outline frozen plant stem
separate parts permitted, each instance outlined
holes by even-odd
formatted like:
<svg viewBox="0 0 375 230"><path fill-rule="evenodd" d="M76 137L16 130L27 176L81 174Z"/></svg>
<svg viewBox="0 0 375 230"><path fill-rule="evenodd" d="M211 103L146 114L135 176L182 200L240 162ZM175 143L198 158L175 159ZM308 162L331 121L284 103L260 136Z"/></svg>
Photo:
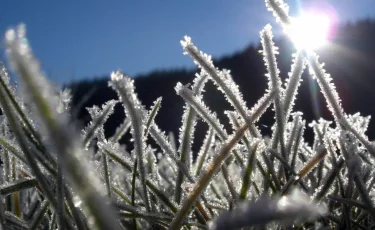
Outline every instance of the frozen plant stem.
<svg viewBox="0 0 375 230"><path fill-rule="evenodd" d="M257 129L248 118L248 113L245 102L243 101L241 93L240 93L237 85L231 80L231 76L229 75L228 71L218 71L213 64L210 56L198 50L198 49L192 42L190 37L185 36L185 40L181 41L181 44L185 52L190 55L195 62L199 65L199 67L207 73L213 81L224 94L228 101L239 113L246 122L248 123L251 134L255 137L259 137L261 135Z"/></svg>
<svg viewBox="0 0 375 230"><path fill-rule="evenodd" d="M328 106L334 117L337 124L342 128L351 131L360 141L364 145L371 155L375 158L375 146L367 140L367 138L352 127L347 121L344 115L344 112L340 104L340 100L333 83L331 83L331 77L327 74L325 72L322 65L318 62L316 54L305 52L304 56L307 56L307 60L311 70L317 79L320 87L326 99ZM282 0L265 0L266 6L268 10L273 12L273 14L278 22L285 28L291 24L290 18L288 14L289 6Z"/></svg>
<svg viewBox="0 0 375 230"><path fill-rule="evenodd" d="M190 105L186 103L184 112L183 117L183 123L181 129L179 143L180 141L180 146L179 150L180 156L180 161L185 164L187 169L191 172L192 159L192 155L191 146L193 142L193 136L195 129L197 117L196 113ZM194 81L195 83L192 88L195 95L200 95L204 87L208 77L206 73L197 74L197 76ZM181 199L182 190L181 186L184 180L184 173L179 169L176 181L175 202L180 203Z"/></svg>
<svg viewBox="0 0 375 230"><path fill-rule="evenodd" d="M189 210L194 204L199 196L203 191L210 181L212 176L216 173L225 159L226 159L227 155L235 145L242 137L244 133L247 129L247 125L246 124L236 131L236 132L232 139L221 148L217 156L211 164L207 169L207 171L203 174L199 180L195 185L192 191L184 201L181 208L174 218L169 228L170 230L179 229L182 223L189 211Z"/></svg>
<svg viewBox="0 0 375 230"><path fill-rule="evenodd" d="M79 158L82 154L82 149L72 136L75 132L72 126L68 124L68 118L63 114L59 114L53 106L54 100L54 95L49 84L42 73L39 64L35 58L29 46L26 42L26 28L22 25L17 28L17 32L12 29L7 32L14 35L7 38L6 42L9 54L9 58L15 69L25 85L29 96L29 100L35 105L35 109L45 130L45 134L48 138L47 146L49 146L50 150L61 156L61 165L69 178L70 182L76 190L84 204L84 209L87 215L92 218L91 224L94 229L119 229L117 223L107 202L100 194L97 182L92 175L88 171L87 165L83 165ZM47 196L49 201L56 210L58 210L56 200L51 192L44 175L39 168L31 153L26 155L28 162L32 167L36 177ZM24 145L23 149L25 153L30 153L29 148L26 144L27 142L21 132L18 132L17 137L19 144ZM3 106L8 104L4 99L4 92L0 89ZM14 130L21 129L14 119L13 124ZM7 117L15 117L10 112Z"/></svg>
<svg viewBox="0 0 375 230"><path fill-rule="evenodd" d="M310 68L312 72L316 78L319 85L325 97L329 109L334 117L337 124L342 128L346 128L347 126L346 119L345 119L343 110L340 103L340 99L333 83L331 83L332 79L324 70L322 64L319 63L317 55L313 54L307 54L308 61Z"/></svg>
<svg viewBox="0 0 375 230"><path fill-rule="evenodd" d="M285 85L281 85L276 60L278 49L274 46L270 25L261 31L263 58L267 69L268 87L264 95L250 111L237 85L234 81L229 70L215 68L211 57L197 49L188 36L181 42L185 54L189 54L200 70L191 84L185 85L178 83L175 89L185 102L179 136L177 144L172 133L168 139L154 121L161 106L161 98L157 99L148 111L142 104L135 93L134 81L120 72L113 72L109 84L117 93L124 107L126 118L111 137L107 137L108 131L104 128L118 101L109 100L100 109L97 105L87 108L92 119L85 129L77 130L73 120L75 112L67 108L71 98L69 93L63 93L48 82L30 48L25 35L25 27L21 25L17 30L10 30L6 33L5 42L10 64L22 80L20 90L13 87L5 68L0 65L0 156L4 164L0 179L0 195L6 198L4 208L0 201L0 229L76 229L83 230L168 228L173 229L226 229L238 228L251 229L265 226L274 229L335 227L368 229L372 227L374 216L373 192L375 183L374 159L367 156L366 148L375 157L374 147L365 135L371 118L359 114L349 115L345 114L335 87L314 54L299 49L293 57L293 63ZM310 68L310 72L317 80L337 125L322 119L311 123L315 137L312 146L304 140L305 122L301 112L292 111L306 63ZM208 80L212 81L233 108L225 112L233 131L231 135L218 118L222 115L210 111L203 96L205 85ZM271 103L275 112L272 139L260 133L255 124ZM266 5L284 27L289 25L288 7L283 0L266 0ZM195 162L193 160L193 142L197 124L209 127ZM129 154L120 140L124 135L127 140L129 128L134 148ZM297 191L289 194L292 187L300 187L307 196ZM323 219L327 209L331 214ZM152 139L148 144L149 134ZM159 148L155 149L155 141Z"/></svg>
<svg viewBox="0 0 375 230"><path fill-rule="evenodd" d="M340 99L333 83L332 84L332 79L329 74L325 73L325 70L323 69L323 65L318 62L318 58L316 54L307 54L308 63L313 73L317 80L326 100L328 107L340 128L344 130L347 130L353 133L358 139L366 148L371 155L375 158L375 149L374 145L367 140L367 138L362 135L356 130L355 130L347 120L344 114L343 108L342 108L340 103Z"/></svg>
<svg viewBox="0 0 375 230"><path fill-rule="evenodd" d="M276 128L273 134L273 139L278 139L280 144L281 154L286 161L288 156L287 156L284 137L284 128L286 120L286 112L284 110L281 98L282 91L281 90L281 81L279 77L279 71L277 67L276 57L277 49L274 44L272 40L273 35L272 32L272 27L268 24L261 32L261 41L263 48L264 61L265 61L268 73L266 74L269 79L269 90L275 90L276 94L274 101L274 105L276 114ZM289 173L284 167L284 173L288 181L289 178ZM277 142L273 142L272 148L277 148Z"/></svg>
<svg viewBox="0 0 375 230"><path fill-rule="evenodd" d="M144 127L142 119L143 115L142 106L135 96L134 89L133 81L129 78L125 76L119 72L112 73L112 80L110 84L118 93L120 98L124 105L126 114L130 117L131 121L132 132L134 141L134 150L136 155L138 159L138 170L140 174L140 178L142 186L143 194L143 199L145 203L147 212L151 210L149 198L146 186L146 175L145 166L143 161L144 157Z"/></svg>
<svg viewBox="0 0 375 230"><path fill-rule="evenodd" d="M188 215L190 209L195 203L197 199L206 187L210 182L212 177L217 172L221 165L228 156L231 151L236 144L243 136L248 127L247 123L240 127L230 139L228 142L224 142L223 146L220 149L213 161L208 167L199 180L195 185L193 189L188 196L184 201L180 209L175 216L170 226L169 225L169 230L179 229L186 216ZM249 119L249 120L254 121L259 119L259 115L268 107L271 101L275 97L275 92L271 91L267 96L262 102L257 108Z"/></svg>

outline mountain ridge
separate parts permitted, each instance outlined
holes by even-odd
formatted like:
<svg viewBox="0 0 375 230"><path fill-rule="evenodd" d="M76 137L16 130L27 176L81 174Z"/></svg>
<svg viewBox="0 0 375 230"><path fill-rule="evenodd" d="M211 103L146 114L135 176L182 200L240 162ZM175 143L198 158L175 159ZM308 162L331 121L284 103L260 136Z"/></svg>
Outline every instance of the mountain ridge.
<svg viewBox="0 0 375 230"><path fill-rule="evenodd" d="M371 85L375 85L375 39L375 20L367 19L353 24L349 23L338 29L336 37L332 44L327 45L322 51L318 51L322 61L327 63L325 68L332 76L342 101L345 112L349 114L360 112L364 115L370 115L375 114L375 107L370 106L375 96L375 92L371 89ZM184 101L175 93L174 88L178 81L184 84L192 82L197 69L173 69L169 71L158 70L134 78L137 94L144 105L149 108L155 99L161 96L163 100L161 109L156 118L156 122L163 130L177 134L181 123ZM213 59L215 66L231 70L232 77L239 87L249 108L262 96L267 86L265 74L265 68L262 57L259 53L260 45L249 45L244 49L222 57ZM299 89L294 111L302 111L307 122L321 118L333 120L326 107L324 99L319 91L316 83L305 70L302 84ZM75 109L86 93L96 87L96 92L78 109L77 116L83 123L87 123L89 119L88 114L83 108L101 104L108 100L118 98L113 90L107 87L108 77L103 77L93 81L87 80L74 83L68 86L73 89L73 107ZM282 37L275 41L281 54L277 56L282 79L284 80L290 70L294 48L287 38ZM231 108L222 95L215 88L210 82L205 88L204 101L214 111L230 110ZM123 110L119 104L106 124L107 135L111 134L124 118ZM272 111L268 113L261 121L265 134L271 133L267 124L271 124L273 117ZM368 136L373 140L375 136L375 122L371 121ZM228 124L228 119L221 113L217 114L222 123ZM196 140L203 140L203 130L197 130ZM311 135L308 130L306 135ZM204 50L204 47L197 47Z"/></svg>

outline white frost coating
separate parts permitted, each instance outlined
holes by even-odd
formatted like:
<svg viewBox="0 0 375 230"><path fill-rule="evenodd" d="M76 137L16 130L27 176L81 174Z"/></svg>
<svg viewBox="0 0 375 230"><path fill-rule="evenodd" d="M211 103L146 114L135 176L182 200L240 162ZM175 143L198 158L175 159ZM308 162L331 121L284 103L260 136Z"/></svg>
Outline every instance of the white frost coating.
<svg viewBox="0 0 375 230"><path fill-rule="evenodd" d="M188 105L184 105L184 112L182 118L182 125L179 130L179 147L178 151L180 156L184 155L185 159L184 160L186 165L188 169L190 169L192 164L192 159L191 146L193 142L194 138L194 133L195 127L197 123L196 114L194 110Z"/></svg>
<svg viewBox="0 0 375 230"><path fill-rule="evenodd" d="M273 15L276 19L276 21L284 26L286 26L290 23L290 19L288 14L289 12L289 6L282 0L265 0L265 2L267 9L273 13Z"/></svg>
<svg viewBox="0 0 375 230"><path fill-rule="evenodd" d="M312 121L309 125L309 127L313 128L314 134L314 143L313 147L314 149L318 147L319 145L324 144L327 150L328 149L330 148L329 143L332 140L334 140L338 138L339 133L337 129L333 129L329 127L332 123L332 121L328 121L321 118L317 121ZM320 142L323 141L323 143Z"/></svg>
<svg viewBox="0 0 375 230"><path fill-rule="evenodd" d="M207 106L203 103L202 98L198 96L194 96L192 92L187 87L182 85L181 83L177 83L175 89L178 95L180 95L185 101L191 105L194 109L215 131L218 135L221 140L227 140L228 136L228 135L223 126L218 119L215 113L212 113Z"/></svg>
<svg viewBox="0 0 375 230"><path fill-rule="evenodd" d="M224 114L228 117L230 125L231 125L233 131L237 130L240 126L240 125L245 123L245 122L237 111L224 111ZM249 131L246 131L245 133L245 137L249 140L251 139L251 135Z"/></svg>
<svg viewBox="0 0 375 230"><path fill-rule="evenodd" d="M178 151L182 160L184 160L187 167L190 171L191 168L193 157L192 158L191 148L194 138L195 127L197 122L197 115L195 111L191 107L187 102L184 107L184 110L182 118L182 126L180 127L179 140L179 147ZM203 71L202 71L193 79L194 85L191 87L195 95L200 95L203 91L206 82L207 82L208 78L207 74Z"/></svg>
<svg viewBox="0 0 375 230"><path fill-rule="evenodd" d="M269 90L272 90L276 92L274 103L276 124L272 137L272 148L276 148L280 142L281 152L283 159L287 157L285 146L284 133L284 129L286 118L284 108L282 101L283 90L281 86L281 80L279 76L280 71L277 67L276 56L278 50L274 43L272 39L274 37L271 30L272 28L269 23L260 33L261 38L261 42L263 50L263 58L267 68L268 73L266 75L269 81L268 84Z"/></svg>
<svg viewBox="0 0 375 230"><path fill-rule="evenodd" d="M328 75L323 67L325 65L318 62L318 55L312 53L309 57L309 72L316 78L320 88L326 100L328 109L329 109L334 117L337 124L347 125L347 121L345 120L344 113L343 109L341 105L341 99L340 99L335 86L332 82L332 79L329 74Z"/></svg>
<svg viewBox="0 0 375 230"><path fill-rule="evenodd" d="M162 97L158 97L153 103L153 104L148 112L146 112L146 115L144 120L144 124L145 128L144 134L147 138L147 135L151 126L155 123L154 120L161 106Z"/></svg>
<svg viewBox="0 0 375 230"><path fill-rule="evenodd" d="M352 173L361 169L362 161L359 155L358 155L362 150L363 152L362 148L359 147L359 143L353 135L353 134L347 131L341 131L340 134L340 138L343 142L347 155L344 154L345 160L346 158L346 163L348 167L350 177L351 176L355 175ZM345 151L342 152L345 153Z"/></svg>
<svg viewBox="0 0 375 230"><path fill-rule="evenodd" d="M70 109L70 105L72 97L71 92L71 90L67 88L65 88L59 92L59 103L57 108L57 112L61 113L66 112Z"/></svg>
<svg viewBox="0 0 375 230"><path fill-rule="evenodd" d="M195 171L195 176L199 176L201 171L202 171L203 164L206 160L208 152L210 152L212 148L214 141L215 136L214 135L214 131L211 129L210 128L207 132L200 150L197 155L197 159L194 165Z"/></svg>
<svg viewBox="0 0 375 230"><path fill-rule="evenodd" d="M9 85L10 81L10 78L6 69L3 63L1 61L0 63L0 76L3 82L7 85Z"/></svg>
<svg viewBox="0 0 375 230"><path fill-rule="evenodd" d="M251 109L248 115L249 116L253 119L252 120L254 123L258 121L259 119L263 114L269 106L273 100L275 96L275 91L271 91L269 92L264 94Z"/></svg>
<svg viewBox="0 0 375 230"><path fill-rule="evenodd" d="M58 107L60 102L59 97L55 92L55 90L48 81L41 69L39 61L35 58L30 45L26 36L26 27L24 24L20 24L16 29L10 29L6 32L5 39L6 52L11 68L16 71L19 77L22 78L21 85L21 92L23 92L22 98L30 104L34 105L34 102L38 100L31 91L31 88L39 93L48 104L48 106L55 109L51 110L53 116L62 124L69 123L66 114L61 114L56 110ZM9 78L4 67L1 71L3 79L9 82ZM41 116L33 116L39 122ZM43 122L40 122L44 129L46 129L43 124ZM31 86L33 87L24 87L25 85ZM24 106L20 103L21 108ZM21 102L23 101L19 100L17 101Z"/></svg>
<svg viewBox="0 0 375 230"><path fill-rule="evenodd" d="M89 227L95 228L105 228L120 229L113 214L102 195L104 191L102 184L93 171L92 166L86 156L90 154L82 150L79 135L71 124L67 115L56 111L59 101L58 95L46 78L41 70L39 63L33 54L27 40L25 25L19 25L16 30L12 29L7 31L5 41L6 49L10 63L21 79L24 86L24 91L28 94L23 97L32 105L39 116L34 116L40 120L41 134L45 137L42 141L48 152L57 153L61 158L61 165L64 167L68 180L83 201L84 211L88 218L90 218ZM32 171L39 174L39 179L43 180L40 173L47 175L43 171L39 172L35 166ZM32 156L27 156L29 164L33 164ZM19 135L18 139L21 142L23 137ZM43 186L47 190L44 181ZM52 200L50 194L48 199Z"/></svg>
<svg viewBox="0 0 375 230"><path fill-rule="evenodd" d="M150 134L157 143L160 146L164 153L165 153L171 158L175 161L178 161L176 157L177 156L176 151L168 140L168 139L163 131L161 131L159 127L155 124L151 125Z"/></svg>
<svg viewBox="0 0 375 230"><path fill-rule="evenodd" d="M113 142L118 142L122 137L129 129L131 125L131 122L129 118L125 118L124 122L116 129L115 134L109 139Z"/></svg>
<svg viewBox="0 0 375 230"><path fill-rule="evenodd" d="M194 177L191 176L186 166L178 159L177 158L177 154L175 154L175 150L174 149L163 132L160 130L156 124L153 124L150 129L150 133L153 138L161 148L165 154L166 153L169 157L171 159L172 159L179 168L181 170L184 172L185 176L187 176L190 181L195 181Z"/></svg>
<svg viewBox="0 0 375 230"><path fill-rule="evenodd" d="M191 42L191 37L190 37L186 35L184 36L184 40L181 40L180 43L184 50L186 47L186 46L190 44Z"/></svg>
<svg viewBox="0 0 375 230"><path fill-rule="evenodd" d="M295 190L289 195L271 199L263 197L254 202L249 202L241 204L237 208L230 212L222 212L214 222L211 229L215 230L228 229L235 229L244 227L248 227L256 225L264 225L275 221L284 224L289 225L296 221L308 220L312 221L324 215L326 215L328 210L326 205L314 203L304 194L297 190Z"/></svg>
<svg viewBox="0 0 375 230"><path fill-rule="evenodd" d="M356 130L359 134L364 135L368 128L369 122L370 124L371 115L364 117L359 114L361 113L356 113L352 115L351 114L347 115L346 116L346 117L352 128Z"/></svg>
<svg viewBox="0 0 375 230"><path fill-rule="evenodd" d="M125 97L126 96L136 109L143 109L143 107L138 99L136 94L135 91L134 81L130 78L126 76L119 71L115 71L117 72L112 72L111 76L111 80L109 83L110 86L115 89L122 89L126 90L122 92L125 94L118 95L121 97L123 96Z"/></svg>
<svg viewBox="0 0 375 230"><path fill-rule="evenodd" d="M134 151L138 159L138 165L140 176L141 181L143 186L143 199L146 205L146 208L149 212L151 207L150 207L148 195L146 187L146 176L145 165L143 164L145 145L145 141L143 120L144 116L143 107L137 97L135 93L135 89L133 80L118 71L111 74L111 80L109 84L118 94L120 99L123 103L125 110L126 116L131 119L131 132L133 137L134 143Z"/></svg>
<svg viewBox="0 0 375 230"><path fill-rule="evenodd" d="M156 156L156 149L154 149L149 145L148 145L145 151L146 151L147 163L148 167L147 168L148 178L154 180L156 184L160 184L160 176L158 170Z"/></svg>
<svg viewBox="0 0 375 230"><path fill-rule="evenodd" d="M290 129L288 134L286 134L288 141L287 150L288 152L292 151L292 153L296 153L297 154L299 149L301 149L303 142L303 136L305 128L305 120L301 120L303 119L301 118L303 114L300 112L296 112L291 114L293 118L293 122L290 122ZM303 166L297 163L299 163L298 159L295 159L297 164L298 165L293 165L291 166L299 168Z"/></svg>
<svg viewBox="0 0 375 230"><path fill-rule="evenodd" d="M132 219L132 214L139 215L136 221L140 229L148 229L154 224L166 225L172 222L170 229L180 229L178 222L192 229L206 227L197 212L208 215L203 218L214 223L224 223L215 227L227 229L244 228L249 225L266 223L268 228L275 229L284 227L273 222L289 223L296 220L319 216L320 205L315 204L301 194L290 193L289 188L284 190L286 196L278 197L280 190L288 179L286 174L276 174L286 169L293 172L306 165L320 148L325 147L328 153L323 160L294 186L306 188L309 194L315 192L314 196L323 200L330 194L337 194L342 185L344 190L349 190L352 185L345 176L363 167L361 174L368 190L374 190L373 169L374 159L367 159L366 147L357 135L364 135L369 125L369 117L362 117L358 114L343 116L355 131L348 129L344 136L341 126L331 127L330 123L321 120L313 125L316 140L311 148L303 138L304 122L301 114L291 112L304 66L303 53L297 53L284 90L279 82L277 65L275 56L278 52L272 41L271 29L266 27L263 32L266 50L261 54L267 57L269 88L251 111L247 109L237 85L235 85L229 70L219 70L213 64L210 56L199 51L187 36L181 43L186 53L191 55L197 65L201 69L191 85L184 86L179 83L176 87L176 92L186 99L180 132L178 153L173 137L168 139L155 123L153 118L157 111L158 106L154 105L150 111L143 108L135 93L134 81L118 72L112 75L111 86L116 89L128 110L127 118L109 141L104 136L102 127L95 129L91 128L86 131L85 135L94 130L97 139L92 146L96 154L88 154L82 151L77 160L97 167L90 167L90 176L102 179L99 183L112 186L114 205L123 217ZM256 165L251 174L250 187L246 198L252 201L242 207L239 200L234 201L232 197L242 185L244 166L251 150L245 144L259 140L251 128L272 102L277 102L284 113L286 125L281 135L288 145L286 153L294 157L285 159L290 165L273 160L268 157L256 159ZM201 95L207 79L211 79L235 109L224 112L228 117L235 133L229 136L216 115L206 107ZM141 170L137 171L135 183L135 207L129 206L132 187L132 173L135 161L139 154L130 154L125 151L125 146L120 146L118 141L132 124L133 141L143 148L143 158L137 163L145 165L145 177L147 192L150 196L150 211L147 211L142 189ZM186 159L191 166L188 170L181 154L186 151L192 157L191 145L198 115L209 123L209 130L195 164ZM0 125L0 135L5 132L5 138L0 136L1 151L7 150L16 156L24 154L14 139L4 120ZM342 152L337 147L352 153L346 160L349 169L337 171L342 178L333 178L332 185L323 187L333 168L344 165L344 160L337 154ZM95 121L89 125L100 125L105 121L108 107L94 107L88 110ZM102 171L99 160L105 153L109 158L111 179L99 178L98 171ZM259 136L260 143L257 150L261 153L268 151L272 143L267 136ZM155 139L161 150L156 160L154 148L145 147L148 134ZM286 10L283 1L267 0L269 7L276 9L277 15ZM203 170L218 169L224 161L223 173L211 173L206 181L194 178L199 175L204 179ZM182 183L182 206L170 201ZM27 175L33 174L28 165L17 161L16 169ZM82 196L73 203L83 209L85 203L97 204L96 199L89 203ZM307 224L313 228L319 228L326 224L325 220L320 220ZM231 161L225 161L229 154L224 147L236 151ZM18 38L14 30L7 34L9 40ZM43 174L50 180L54 178L41 165ZM60 95L59 102L69 101L68 96ZM88 213L83 220L91 223L91 217ZM81 144L77 149L74 141L72 151L83 149ZM275 146L276 156L280 158L279 149ZM89 186L79 191L93 191ZM339 209L331 210L336 215L340 215ZM6 85L9 80L7 76L2 76ZM44 134L42 143L50 137ZM48 218L52 219L55 217L48 212ZM92 158L84 158L80 155L93 156ZM70 170L81 169L75 165ZM87 180L83 180L81 185L85 186ZM25 49L20 53L24 54L29 51ZM57 95L57 90L50 91ZM78 143L83 138L76 138ZM193 188L198 189L195 195ZM288 119L291 114L294 119ZM150 126L150 132L145 131ZM265 195L274 197L268 199ZM205 186L201 191L200 185ZM184 180L177 180L183 176ZM342 179L341 183L336 182Z"/></svg>
<svg viewBox="0 0 375 230"><path fill-rule="evenodd" d="M288 121L289 117L290 114L294 106L294 102L296 98L297 94L297 91L302 81L301 76L305 68L305 63L303 55L304 54L300 51L292 55L294 56L291 72L287 74L289 76L286 81L285 86L285 90L282 98L283 106L286 116L286 121Z"/></svg>
<svg viewBox="0 0 375 230"><path fill-rule="evenodd" d="M269 24L267 24L264 29L260 32L262 47L263 47L263 51L262 51L264 63L266 64L267 70L268 73L266 75L269 81L268 82L269 90L274 89L278 91L277 93L279 94L281 90L281 80L279 77L280 72L277 66L276 56L278 48L275 45L275 44L272 39L273 37L272 30L272 26Z"/></svg>
<svg viewBox="0 0 375 230"><path fill-rule="evenodd" d="M104 139L104 130L103 126L104 124L107 120L110 115L113 114L114 110L114 106L119 102L115 100L110 100L103 104L101 110L98 106L94 105L93 107L87 109L92 119L89 124L85 129L83 132L85 148L87 148L89 144L92 139L99 136L99 139Z"/></svg>
<svg viewBox="0 0 375 230"><path fill-rule="evenodd" d="M192 43L190 38L186 39L181 43L185 52L191 56L194 61L202 71L206 72L210 78L217 87L223 94L228 102L235 108L246 122L251 126L252 134L259 137L259 132L252 124L248 119L246 115L248 113L248 109L237 84L233 80L230 74L229 70L224 69L221 71L217 69L214 65L212 61L211 56L206 54L201 51Z"/></svg>

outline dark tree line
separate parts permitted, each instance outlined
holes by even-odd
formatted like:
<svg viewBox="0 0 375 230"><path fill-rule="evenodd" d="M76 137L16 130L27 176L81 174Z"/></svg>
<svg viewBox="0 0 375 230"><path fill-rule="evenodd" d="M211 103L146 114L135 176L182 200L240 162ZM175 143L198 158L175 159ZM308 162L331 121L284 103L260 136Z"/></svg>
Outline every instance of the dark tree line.
<svg viewBox="0 0 375 230"><path fill-rule="evenodd" d="M320 60L327 63L325 68L332 76L342 101L345 111L350 114L359 112L363 115L375 115L375 90L375 20L363 20L353 24L349 23L337 29L337 34L332 44L328 45L321 51L317 51L320 56ZM156 118L157 124L164 130L178 134L178 130L181 125L181 118L184 102L175 92L174 88L177 82L181 82L185 84L192 82L197 69L175 69L168 71L157 71L144 75L134 77L138 96L144 105L149 108L157 97L163 97L162 107ZM249 45L247 48L231 55L214 60L215 65L220 68L230 69L234 80L239 86L248 107L252 106L263 94L267 86L265 74L265 68L262 57L259 53L260 45ZM100 105L110 99L118 98L115 92L108 87L109 75L93 80L86 80L68 85L73 91L73 107L77 112L77 116L84 124L90 120L85 108L95 104ZM298 94L295 109L304 113L304 117L308 122L321 117L332 120L331 116L327 109L326 104L315 81L308 74L308 70L306 70L303 77L303 81ZM282 37L275 41L281 52L278 58L278 66L281 71L281 76L284 80L290 70L294 48L287 38ZM212 83L208 83L204 96L204 101L214 111L230 110L231 108L222 95L215 88ZM114 113L106 124L106 135L112 134L117 126L123 121L124 115L122 105L117 105ZM266 117L262 118L260 128L266 134L271 133L268 125L273 123L273 113L269 111ZM198 145L201 143L206 125L199 125L195 138ZM375 137L375 122L371 121L368 134L372 141ZM228 124L228 119L220 111L219 116L222 123ZM311 136L311 130L307 130L306 136Z"/></svg>

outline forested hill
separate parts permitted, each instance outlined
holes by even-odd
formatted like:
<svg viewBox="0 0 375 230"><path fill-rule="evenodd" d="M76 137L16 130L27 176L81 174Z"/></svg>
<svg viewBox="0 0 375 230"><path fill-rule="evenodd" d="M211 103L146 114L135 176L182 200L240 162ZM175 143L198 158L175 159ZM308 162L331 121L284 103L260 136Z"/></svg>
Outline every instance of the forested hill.
<svg viewBox="0 0 375 230"><path fill-rule="evenodd" d="M332 76L342 101L345 112L352 114L358 112L364 115L375 115L375 20L364 20L353 24L349 24L337 29L337 35L332 44L326 46L323 51L317 51L320 56L320 60L326 63L326 69ZM162 107L156 118L157 124L167 132L171 131L177 134L180 126L184 102L175 92L174 88L179 81L184 84L191 83L197 70L174 69L169 71L156 71L146 75L134 77L136 87L138 95L143 104L148 108L157 97L162 97ZM214 60L214 64L220 68L230 69L234 80L239 86L247 105L251 107L263 94L267 86L264 63L259 52L260 46L249 45L247 48L231 55ZM73 91L73 108L78 110L77 117L85 123L89 121L88 113L85 108L95 104L100 105L110 99L118 98L116 94L108 85L109 75L94 79L73 83L69 86ZM302 84L297 95L296 110L303 111L305 119L309 122L320 117L332 120L319 89L306 70L304 75ZM212 83L208 83L204 96L204 100L209 107L217 113L222 123L228 124L228 120L221 111L225 109L231 109L220 92L216 90ZM281 76L284 80L290 70L292 58L293 47L286 38L279 38L275 43L279 47L278 66L281 71ZM106 124L107 135L113 133L115 129L123 120L124 115L122 106L117 105L115 113ZM262 121L262 130L266 133L270 131L268 125L273 118L273 114L269 113ZM371 121L369 134L371 140L375 139L375 121ZM207 127L198 124L199 128L196 137L198 144L203 138L202 128ZM203 52L205 47L199 47Z"/></svg>

